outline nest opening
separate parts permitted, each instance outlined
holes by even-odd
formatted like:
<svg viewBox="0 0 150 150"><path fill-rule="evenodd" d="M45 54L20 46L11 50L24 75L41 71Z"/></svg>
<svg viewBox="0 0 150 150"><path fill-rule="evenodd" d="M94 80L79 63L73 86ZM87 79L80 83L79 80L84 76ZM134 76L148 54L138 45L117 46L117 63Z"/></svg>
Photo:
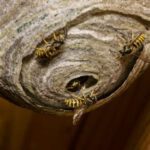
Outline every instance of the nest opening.
<svg viewBox="0 0 150 150"><path fill-rule="evenodd" d="M69 82L66 86L66 89L70 92L77 92L81 90L82 89L89 88L95 85L98 81L97 79L92 76L86 75L85 76L81 76L73 79L70 81Z"/></svg>

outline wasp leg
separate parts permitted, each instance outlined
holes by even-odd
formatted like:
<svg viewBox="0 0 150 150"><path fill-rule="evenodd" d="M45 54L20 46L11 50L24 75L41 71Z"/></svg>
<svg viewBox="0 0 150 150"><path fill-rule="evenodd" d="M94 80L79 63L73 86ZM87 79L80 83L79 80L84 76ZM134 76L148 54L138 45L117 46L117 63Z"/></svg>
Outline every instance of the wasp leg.
<svg viewBox="0 0 150 150"><path fill-rule="evenodd" d="M53 33L53 37L56 42L58 40L56 35L57 34Z"/></svg>
<svg viewBox="0 0 150 150"><path fill-rule="evenodd" d="M49 44L45 39L43 35L39 34L40 38L41 37L45 44Z"/></svg>
<svg viewBox="0 0 150 150"><path fill-rule="evenodd" d="M71 94L72 96L83 101L86 99L82 98L81 97L74 94Z"/></svg>
<svg viewBox="0 0 150 150"><path fill-rule="evenodd" d="M44 39L43 38L44 43L48 45L49 43Z"/></svg>
<svg viewBox="0 0 150 150"><path fill-rule="evenodd" d="M52 53L49 51L50 52L46 52L45 56L48 58L52 56Z"/></svg>
<svg viewBox="0 0 150 150"><path fill-rule="evenodd" d="M118 51L114 51L110 49L109 48L109 52L117 59L120 59L121 57L120 53Z"/></svg>
<svg viewBox="0 0 150 150"><path fill-rule="evenodd" d="M134 35L132 30L131 32L131 40L135 39L134 38Z"/></svg>
<svg viewBox="0 0 150 150"><path fill-rule="evenodd" d="M122 34L118 35L117 33L117 37L123 42L121 43L127 43L128 40L126 39L125 35ZM119 42L119 44L120 44L120 43Z"/></svg>
<svg viewBox="0 0 150 150"><path fill-rule="evenodd" d="M96 98L95 90L92 90L90 94L90 97L94 97L95 100Z"/></svg>

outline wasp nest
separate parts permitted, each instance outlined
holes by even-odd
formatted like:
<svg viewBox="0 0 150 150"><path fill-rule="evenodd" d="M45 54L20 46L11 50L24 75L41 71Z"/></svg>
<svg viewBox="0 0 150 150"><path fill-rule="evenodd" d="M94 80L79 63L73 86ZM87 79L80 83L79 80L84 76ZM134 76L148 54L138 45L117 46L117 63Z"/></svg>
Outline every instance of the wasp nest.
<svg viewBox="0 0 150 150"><path fill-rule="evenodd" d="M72 112L75 108L85 107L87 111L97 107L111 100L115 96L127 88L150 63L143 60L149 60L150 54L150 46L149 41L150 34L149 30L150 26L150 2L143 0L139 1L135 0L120 1L92 0L84 2L83 0L73 1L66 1L62 0L52 1L41 1L37 2L29 0L25 1L15 0L5 1L1 0L0 19L0 92L4 97L17 104L22 106L41 111L59 113L59 114Z"/></svg>

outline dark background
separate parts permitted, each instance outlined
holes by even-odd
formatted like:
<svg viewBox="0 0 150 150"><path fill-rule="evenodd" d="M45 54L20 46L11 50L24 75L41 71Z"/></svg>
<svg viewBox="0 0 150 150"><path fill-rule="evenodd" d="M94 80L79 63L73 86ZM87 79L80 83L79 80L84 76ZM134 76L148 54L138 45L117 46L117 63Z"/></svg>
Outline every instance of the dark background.
<svg viewBox="0 0 150 150"><path fill-rule="evenodd" d="M60 150L123 150L135 127L139 117L147 103L150 99L150 69L148 69L127 91L109 103L101 107L96 110L84 115L79 125L75 126L72 126L72 119L71 117L51 115L41 114L25 109L19 107L12 104L1 98L0 103L0 150Z"/></svg>

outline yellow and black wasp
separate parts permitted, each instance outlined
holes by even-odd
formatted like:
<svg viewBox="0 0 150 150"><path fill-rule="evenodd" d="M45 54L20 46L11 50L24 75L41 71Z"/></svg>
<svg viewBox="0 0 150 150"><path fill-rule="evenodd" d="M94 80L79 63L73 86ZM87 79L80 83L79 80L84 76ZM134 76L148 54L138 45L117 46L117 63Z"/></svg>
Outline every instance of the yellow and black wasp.
<svg viewBox="0 0 150 150"><path fill-rule="evenodd" d="M48 40L44 39L43 40L42 45L36 48L35 53L36 56L41 58L42 57L51 58L59 53L60 51L61 46L63 45L67 35L67 33L66 29L62 28L64 29L59 30L52 34L53 35L49 37Z"/></svg>
<svg viewBox="0 0 150 150"><path fill-rule="evenodd" d="M78 80L74 80L74 81L70 83L67 87L67 90L72 91L70 92L79 91L80 90L82 86L80 81Z"/></svg>
<svg viewBox="0 0 150 150"><path fill-rule="evenodd" d="M72 96L74 97L70 98L64 100L65 105L69 107L70 108L78 108L84 105L88 106L96 102L97 100L97 98L94 94L94 89L89 95L85 95L81 96L74 95Z"/></svg>
<svg viewBox="0 0 150 150"><path fill-rule="evenodd" d="M132 41L130 42L124 46L122 50L119 51L122 56L128 55L129 54L133 54L133 53L142 51L144 47L144 43L143 45L145 38L145 37L143 33L141 33L141 34L137 36L134 40L130 40Z"/></svg>
<svg viewBox="0 0 150 150"><path fill-rule="evenodd" d="M94 90L90 93L90 95L83 96L85 95L82 96L82 97L74 95L73 98L69 98L64 100L65 105L70 108L75 110L73 118L73 125L76 125L79 121L86 109L87 108L91 105L97 102L98 100L97 96L94 95Z"/></svg>

